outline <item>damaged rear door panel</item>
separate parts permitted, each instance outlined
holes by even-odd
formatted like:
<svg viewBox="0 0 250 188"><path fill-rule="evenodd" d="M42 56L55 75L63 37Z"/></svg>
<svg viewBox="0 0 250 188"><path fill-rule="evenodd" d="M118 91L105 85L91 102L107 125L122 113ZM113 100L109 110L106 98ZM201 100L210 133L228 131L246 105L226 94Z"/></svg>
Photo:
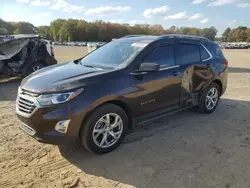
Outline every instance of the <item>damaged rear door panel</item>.
<svg viewBox="0 0 250 188"><path fill-rule="evenodd" d="M208 61L203 61L201 57L201 50L202 46L200 42L201 41L180 40L177 45L178 45L177 56L177 64L180 65L179 69L182 73L181 90L180 101L182 106L187 106L197 104L198 97L198 93L213 80L215 79L216 75L215 70L214 72L213 65Z"/></svg>
<svg viewBox="0 0 250 188"><path fill-rule="evenodd" d="M53 49L50 45L50 41L41 38L35 35L14 35L10 36L1 37L0 44L0 74L11 76L20 77L24 77L37 70L44 67L55 64L58 62L54 59L54 54L52 53Z"/></svg>

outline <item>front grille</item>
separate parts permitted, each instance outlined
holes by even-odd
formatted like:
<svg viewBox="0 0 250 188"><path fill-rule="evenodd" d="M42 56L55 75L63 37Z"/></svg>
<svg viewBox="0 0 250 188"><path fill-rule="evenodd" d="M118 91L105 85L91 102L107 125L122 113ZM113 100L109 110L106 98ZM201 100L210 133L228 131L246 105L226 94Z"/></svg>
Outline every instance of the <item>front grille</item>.
<svg viewBox="0 0 250 188"><path fill-rule="evenodd" d="M20 96L19 95L18 102L18 110L25 113L30 114L32 113L36 106L35 107L34 102L24 98Z"/></svg>
<svg viewBox="0 0 250 188"><path fill-rule="evenodd" d="M36 106L35 102L38 95L39 94L32 93L19 88L16 104L17 112L18 113L25 116L28 116L32 114L36 108Z"/></svg>

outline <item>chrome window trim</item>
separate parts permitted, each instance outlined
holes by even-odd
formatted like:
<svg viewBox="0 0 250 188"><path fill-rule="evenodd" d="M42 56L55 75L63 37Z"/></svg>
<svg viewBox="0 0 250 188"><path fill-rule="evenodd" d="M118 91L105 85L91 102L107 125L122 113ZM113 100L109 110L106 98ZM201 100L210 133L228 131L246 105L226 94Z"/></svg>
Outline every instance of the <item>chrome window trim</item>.
<svg viewBox="0 0 250 188"><path fill-rule="evenodd" d="M174 66L162 68L160 68L160 71L165 70L176 68L180 67L180 65L176 65Z"/></svg>
<svg viewBox="0 0 250 188"><path fill-rule="evenodd" d="M213 56L207 48L201 43L200 43L202 47L206 50L210 57L206 59L202 60L202 62L208 61L209 60L213 58Z"/></svg>

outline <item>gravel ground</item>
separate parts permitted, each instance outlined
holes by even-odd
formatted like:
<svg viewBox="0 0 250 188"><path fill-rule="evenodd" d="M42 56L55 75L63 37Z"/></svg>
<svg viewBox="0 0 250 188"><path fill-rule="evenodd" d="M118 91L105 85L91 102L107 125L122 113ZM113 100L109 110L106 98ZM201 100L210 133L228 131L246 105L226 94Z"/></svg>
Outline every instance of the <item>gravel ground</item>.
<svg viewBox="0 0 250 188"><path fill-rule="evenodd" d="M200 114L191 109L150 123L142 130L138 130L128 135L124 143L115 151L105 155L94 155L77 146L71 148L48 145L39 143L19 129L19 123L15 115L15 102L16 94L20 81L16 79L1 80L0 87L0 187L108 187L124 188L130 187L155 188L159 187L216 188L250 188L250 67L250 50L226 50L224 52L230 63L229 81L227 90L221 99L218 107L213 114L208 115ZM86 52L86 48L78 47L54 47L57 58L60 62L80 57Z"/></svg>

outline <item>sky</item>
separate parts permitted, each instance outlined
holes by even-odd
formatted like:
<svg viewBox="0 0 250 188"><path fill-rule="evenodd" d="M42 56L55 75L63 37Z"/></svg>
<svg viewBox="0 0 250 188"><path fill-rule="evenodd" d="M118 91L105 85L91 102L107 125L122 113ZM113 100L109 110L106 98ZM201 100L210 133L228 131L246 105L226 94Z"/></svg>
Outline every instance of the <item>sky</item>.
<svg viewBox="0 0 250 188"><path fill-rule="evenodd" d="M6 21L28 21L36 26L45 25L49 25L52 20L59 18L69 19L67 18L82 19L89 21L101 20L119 23L129 23L130 25L147 23L148 24L161 24L164 28L168 28L174 25L179 27L184 26L203 28L214 26L218 29L218 37L228 27L234 28L240 26L245 26L250 27L250 0L121 0L50 0L1 0L0 13L0 18Z"/></svg>

